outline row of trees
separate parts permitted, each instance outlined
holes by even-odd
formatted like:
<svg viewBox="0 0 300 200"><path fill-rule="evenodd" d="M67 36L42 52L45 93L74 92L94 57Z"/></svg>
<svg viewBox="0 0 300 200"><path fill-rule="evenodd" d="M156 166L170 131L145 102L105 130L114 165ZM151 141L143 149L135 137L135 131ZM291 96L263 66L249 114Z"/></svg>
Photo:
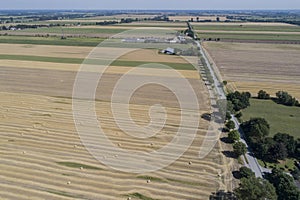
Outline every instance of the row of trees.
<svg viewBox="0 0 300 200"><path fill-rule="evenodd" d="M240 167L239 173L241 180L239 187L234 190L235 195L239 199L247 200L260 199L277 200L275 199L282 200L300 200L300 192L294 183L293 178L279 169L273 169L271 173L267 173L265 177L267 180L256 178L254 173L249 168L245 167Z"/></svg>
<svg viewBox="0 0 300 200"><path fill-rule="evenodd" d="M288 157L299 158L300 152L300 139L296 140L293 136L285 133L278 133L272 137L268 137L270 130L270 126L266 120L262 118L253 118L241 124L241 126L245 134L246 139L248 143L252 148L256 156L261 159L265 161L271 162L275 162L278 160L283 160Z"/></svg>
<svg viewBox="0 0 300 200"><path fill-rule="evenodd" d="M292 178L281 170L279 169L273 169L271 173L267 173L265 177L267 179L256 178L254 172L250 169L246 167L241 167L238 172L238 178L240 179L240 183L238 187L232 192L223 192L223 191L215 193L209 197L212 200L217 200L221 199L232 200L290 200L300 200L300 192L294 183Z"/></svg>
<svg viewBox="0 0 300 200"><path fill-rule="evenodd" d="M240 132L239 134L238 130L233 130L236 128L234 123L233 121L229 119L225 124L225 125L229 132L228 134L228 138L229 142L233 143L233 152L237 158L238 157L239 157L246 154L247 150L247 149L246 145L242 142L238 141L240 140Z"/></svg>
<svg viewBox="0 0 300 200"><path fill-rule="evenodd" d="M276 97L278 97L275 99L277 103L282 104L288 106L300 106L300 104L298 100L294 97L293 97L287 92L283 91L279 91L276 93ZM270 94L263 90L259 90L257 98L260 99L271 99Z"/></svg>

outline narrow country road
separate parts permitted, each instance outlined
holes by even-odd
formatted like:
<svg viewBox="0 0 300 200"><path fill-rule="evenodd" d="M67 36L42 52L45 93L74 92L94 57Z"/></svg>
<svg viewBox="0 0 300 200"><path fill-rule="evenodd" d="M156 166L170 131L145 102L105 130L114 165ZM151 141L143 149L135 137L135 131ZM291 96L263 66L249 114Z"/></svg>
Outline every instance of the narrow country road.
<svg viewBox="0 0 300 200"><path fill-rule="evenodd" d="M247 144L245 140L245 136L243 131L241 128L239 123L237 119L234 115L230 115L232 116L232 120L235 124L236 129L239 131L241 137L240 140L242 142L245 144L248 150L245 156L247 160L244 160L246 166L252 170L255 174L257 178L258 177L262 178L264 173L267 172L271 172L271 170L261 167L258 162L256 158L254 157L252 151L251 153L251 149ZM248 161L248 163L246 162Z"/></svg>
<svg viewBox="0 0 300 200"><path fill-rule="evenodd" d="M244 162L246 167L250 168L255 174L257 178L258 177L262 178L265 171L266 172L271 172L271 170L261 167L251 151L245 140L244 134L237 119L236 119L234 115L232 115L232 120L234 121L236 129L239 131L241 137L240 141L244 143L247 147L248 150L245 156L247 157L248 162L247 164L246 159ZM214 85L214 92L218 94L214 95L219 99L226 99L226 95L223 88L222 83L222 81L217 78L216 73L210 63L199 41L195 41L198 47L200 53L204 59L208 68L213 79Z"/></svg>

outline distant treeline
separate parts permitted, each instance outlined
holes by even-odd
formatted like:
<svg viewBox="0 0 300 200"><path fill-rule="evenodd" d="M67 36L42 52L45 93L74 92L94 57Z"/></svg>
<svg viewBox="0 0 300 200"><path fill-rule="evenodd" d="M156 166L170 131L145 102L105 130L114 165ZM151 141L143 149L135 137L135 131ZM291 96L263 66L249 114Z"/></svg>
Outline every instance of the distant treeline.
<svg viewBox="0 0 300 200"><path fill-rule="evenodd" d="M286 23L296 25L300 25L300 17L295 17L297 16L291 17L293 16L287 17L289 16L283 17L279 17L273 18L269 16L258 16L255 18L251 17L251 18L247 16L227 16L225 17L229 20L241 21L246 22L260 22L277 23Z"/></svg>

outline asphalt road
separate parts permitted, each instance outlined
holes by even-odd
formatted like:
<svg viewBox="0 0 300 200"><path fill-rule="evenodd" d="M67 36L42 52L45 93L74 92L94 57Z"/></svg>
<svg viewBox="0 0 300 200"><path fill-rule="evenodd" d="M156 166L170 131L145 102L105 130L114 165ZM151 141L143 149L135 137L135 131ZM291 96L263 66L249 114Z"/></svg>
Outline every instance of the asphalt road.
<svg viewBox="0 0 300 200"><path fill-rule="evenodd" d="M271 172L271 170L261 167L258 162L256 158L254 157L252 151L251 153L251 149L247 144L245 140L244 132L243 131L240 127L240 125L236 117L235 118L233 114L232 116L232 120L235 124L236 129L239 131L241 137L240 140L242 142L245 144L248 150L245 156L247 158L248 162L248 164L245 160L245 166L249 168L255 173L256 177L258 177L262 178L264 173L269 172Z"/></svg>
<svg viewBox="0 0 300 200"><path fill-rule="evenodd" d="M236 129L239 131L241 137L240 141L244 143L247 147L248 150L245 156L247 158L248 162L248 164L244 159L245 166L249 168L255 173L256 177L258 177L262 178L264 173L267 172L271 172L271 170L264 168L260 166L257 160L253 155L250 148L247 144L245 140L244 134L237 119L232 114L232 120L234 121ZM199 51L203 57L205 61L213 79L214 83L214 90L217 94L215 95L220 99L226 99L226 95L223 89L222 83L218 79L205 53L204 52L200 42L196 41Z"/></svg>

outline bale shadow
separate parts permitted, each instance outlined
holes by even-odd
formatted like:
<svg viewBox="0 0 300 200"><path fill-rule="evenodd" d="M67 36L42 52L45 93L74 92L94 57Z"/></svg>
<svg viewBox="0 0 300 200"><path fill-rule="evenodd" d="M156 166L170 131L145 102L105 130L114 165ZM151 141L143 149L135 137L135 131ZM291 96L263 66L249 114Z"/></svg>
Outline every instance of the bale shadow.
<svg viewBox="0 0 300 200"><path fill-rule="evenodd" d="M201 118L207 121L211 121L211 114L209 113L205 113L201 115Z"/></svg>

